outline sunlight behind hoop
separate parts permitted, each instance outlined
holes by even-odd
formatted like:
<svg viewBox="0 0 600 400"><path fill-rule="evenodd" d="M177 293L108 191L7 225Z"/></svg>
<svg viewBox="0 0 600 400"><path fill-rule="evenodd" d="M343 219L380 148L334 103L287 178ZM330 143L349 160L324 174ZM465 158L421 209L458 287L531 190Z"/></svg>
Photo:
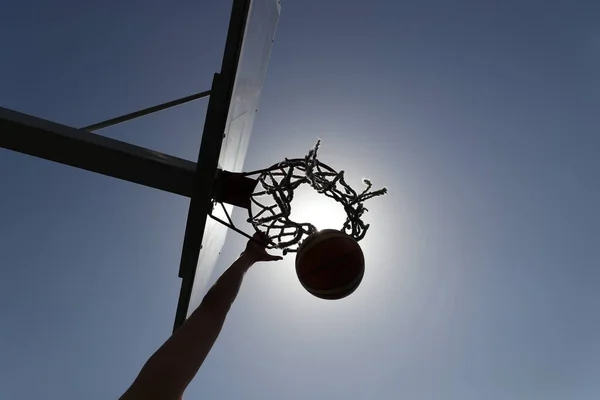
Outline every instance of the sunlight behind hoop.
<svg viewBox="0 0 600 400"><path fill-rule="evenodd" d="M327 229L342 229L347 216L342 205L330 198L318 193L307 185L306 187L300 187L295 191L294 200L292 201L291 214L290 218L295 221L300 222L307 222L313 224L318 230Z"/></svg>

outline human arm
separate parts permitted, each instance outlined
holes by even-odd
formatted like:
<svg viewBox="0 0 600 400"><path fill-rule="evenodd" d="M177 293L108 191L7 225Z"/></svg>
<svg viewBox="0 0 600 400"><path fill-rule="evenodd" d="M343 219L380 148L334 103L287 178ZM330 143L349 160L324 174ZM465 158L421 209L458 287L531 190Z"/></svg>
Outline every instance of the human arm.
<svg viewBox="0 0 600 400"><path fill-rule="evenodd" d="M282 258L271 255L265 251L264 245L257 243L259 236L255 236L255 240L249 241L244 252L240 256L223 274L208 292L200 305L187 320L149 359L128 391L122 396L121 400L153 399L162 400L176 400L180 399L184 391L198 371L211 349L220 333L230 308L238 294L245 274L252 265L260 261L274 261Z"/></svg>

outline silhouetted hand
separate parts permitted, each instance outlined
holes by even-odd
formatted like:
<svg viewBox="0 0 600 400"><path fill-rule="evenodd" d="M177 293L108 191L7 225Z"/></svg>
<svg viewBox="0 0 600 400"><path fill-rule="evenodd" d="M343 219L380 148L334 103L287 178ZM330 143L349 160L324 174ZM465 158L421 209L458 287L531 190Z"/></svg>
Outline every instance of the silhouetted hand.
<svg viewBox="0 0 600 400"><path fill-rule="evenodd" d="M258 232L253 235L253 239L248 241L245 249L243 254L249 257L253 262L268 261L275 261L283 259L281 256L273 255L269 254L266 250L266 240L264 234Z"/></svg>

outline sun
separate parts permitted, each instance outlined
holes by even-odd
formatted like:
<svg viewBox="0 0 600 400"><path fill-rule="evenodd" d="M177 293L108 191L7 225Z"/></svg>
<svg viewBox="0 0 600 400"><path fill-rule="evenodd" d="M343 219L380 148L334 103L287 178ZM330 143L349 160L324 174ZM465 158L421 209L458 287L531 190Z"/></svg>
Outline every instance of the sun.
<svg viewBox="0 0 600 400"><path fill-rule="evenodd" d="M292 202L290 219L297 222L307 222L313 224L318 230L327 229L342 229L347 216L342 205L327 196L317 193L314 189L308 186L302 186L295 191L294 198Z"/></svg>

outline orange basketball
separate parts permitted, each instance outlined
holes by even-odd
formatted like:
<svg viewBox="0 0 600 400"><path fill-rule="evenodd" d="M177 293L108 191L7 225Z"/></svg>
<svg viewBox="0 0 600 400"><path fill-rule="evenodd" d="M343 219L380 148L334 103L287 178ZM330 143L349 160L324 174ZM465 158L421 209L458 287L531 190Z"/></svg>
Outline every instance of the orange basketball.
<svg viewBox="0 0 600 400"><path fill-rule="evenodd" d="M313 233L303 242L298 251L296 258L296 272L300 282L305 289L314 296L324 299L341 299L353 293L363 280L365 266L364 256L359 244L350 236L338 230L328 229Z"/></svg>

